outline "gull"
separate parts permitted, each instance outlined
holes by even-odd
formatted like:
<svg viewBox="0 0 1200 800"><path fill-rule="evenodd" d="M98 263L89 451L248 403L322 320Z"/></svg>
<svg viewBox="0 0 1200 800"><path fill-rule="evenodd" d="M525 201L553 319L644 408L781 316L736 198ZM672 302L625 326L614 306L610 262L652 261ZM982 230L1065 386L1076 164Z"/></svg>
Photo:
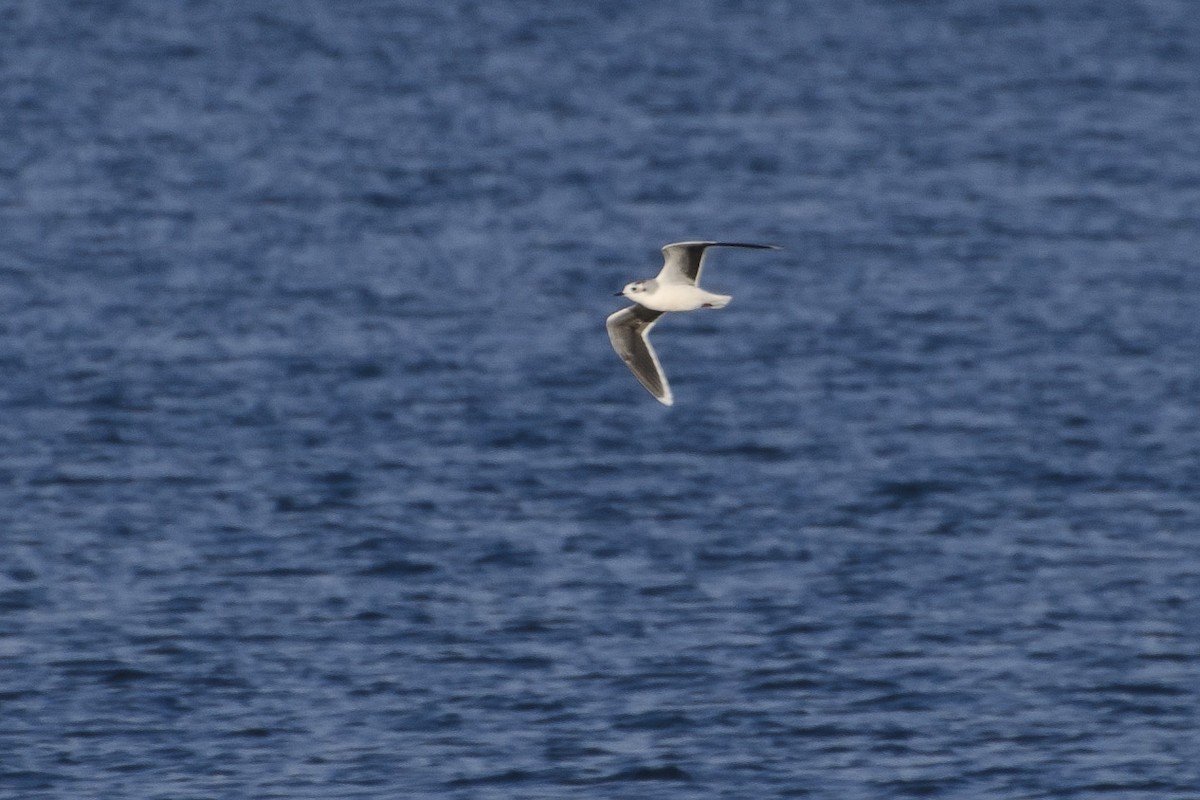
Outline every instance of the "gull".
<svg viewBox="0 0 1200 800"><path fill-rule="evenodd" d="M668 406L674 404L673 395L656 353L648 341L649 331L663 313L689 311L701 308L723 308L733 297L711 293L699 287L698 282L710 247L732 247L779 250L779 246L735 242L687 241L669 244L663 247L664 265L655 278L631 282L614 295L628 297L634 304L610 315L605 322L612 345L642 385L661 403Z"/></svg>

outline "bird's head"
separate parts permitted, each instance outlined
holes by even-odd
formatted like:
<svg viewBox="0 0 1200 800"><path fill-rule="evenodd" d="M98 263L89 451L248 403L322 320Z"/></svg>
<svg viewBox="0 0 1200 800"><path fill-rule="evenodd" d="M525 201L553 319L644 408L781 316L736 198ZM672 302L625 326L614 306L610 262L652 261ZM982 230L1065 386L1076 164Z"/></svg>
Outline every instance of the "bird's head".
<svg viewBox="0 0 1200 800"><path fill-rule="evenodd" d="M629 298L635 300L640 296L653 291L654 280L640 280L627 284L621 291L616 292L614 296L624 296Z"/></svg>

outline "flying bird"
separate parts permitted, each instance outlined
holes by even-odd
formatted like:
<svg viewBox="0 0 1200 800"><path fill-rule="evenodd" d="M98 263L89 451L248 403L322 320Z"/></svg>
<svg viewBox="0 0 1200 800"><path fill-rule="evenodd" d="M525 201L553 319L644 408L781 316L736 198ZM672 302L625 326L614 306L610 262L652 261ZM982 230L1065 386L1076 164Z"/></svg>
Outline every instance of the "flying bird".
<svg viewBox="0 0 1200 800"><path fill-rule="evenodd" d="M732 247L779 250L779 246L736 242L689 241L669 244L663 247L664 261L663 267L655 278L631 282L614 295L631 299L635 303L607 317L606 326L612 345L639 381L659 402L669 406L673 404L673 395L656 353L648 341L649 331L664 313L689 311L701 308L722 308L730 302L731 296L711 293L698 286L700 275L711 247Z"/></svg>

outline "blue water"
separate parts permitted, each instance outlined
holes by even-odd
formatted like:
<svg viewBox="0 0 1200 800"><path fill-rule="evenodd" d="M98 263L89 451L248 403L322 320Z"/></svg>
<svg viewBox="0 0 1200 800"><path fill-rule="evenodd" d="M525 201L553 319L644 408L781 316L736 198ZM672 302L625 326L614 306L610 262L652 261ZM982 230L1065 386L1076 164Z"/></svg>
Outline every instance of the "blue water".
<svg viewBox="0 0 1200 800"><path fill-rule="evenodd" d="M2 798L1173 798L1200 798L1200 15L1187 0L855 0L664 2L43 2L12 0L0 6L0 790ZM656 404L612 352L603 325L624 282L656 273L661 244L690 237L767 241L784 251L716 251L704 281L736 299L726 310L667 317L654 331L677 405Z"/></svg>

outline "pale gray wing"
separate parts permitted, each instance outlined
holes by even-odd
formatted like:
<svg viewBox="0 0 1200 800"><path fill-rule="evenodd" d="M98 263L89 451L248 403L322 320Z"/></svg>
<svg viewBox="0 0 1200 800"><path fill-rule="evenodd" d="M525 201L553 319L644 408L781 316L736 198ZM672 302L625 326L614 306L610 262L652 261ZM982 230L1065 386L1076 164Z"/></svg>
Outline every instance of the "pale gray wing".
<svg viewBox="0 0 1200 800"><path fill-rule="evenodd" d="M685 283L694 285L698 282L708 248L713 247L734 247L756 249L779 249L779 246L749 243L706 241L689 241L669 244L663 247L664 265L655 280L664 283Z"/></svg>
<svg viewBox="0 0 1200 800"><path fill-rule="evenodd" d="M622 358L642 385L660 402L669 406L673 404L673 395L655 352L648 342L649 330L663 313L636 304L611 314L607 319L606 326L613 348Z"/></svg>

